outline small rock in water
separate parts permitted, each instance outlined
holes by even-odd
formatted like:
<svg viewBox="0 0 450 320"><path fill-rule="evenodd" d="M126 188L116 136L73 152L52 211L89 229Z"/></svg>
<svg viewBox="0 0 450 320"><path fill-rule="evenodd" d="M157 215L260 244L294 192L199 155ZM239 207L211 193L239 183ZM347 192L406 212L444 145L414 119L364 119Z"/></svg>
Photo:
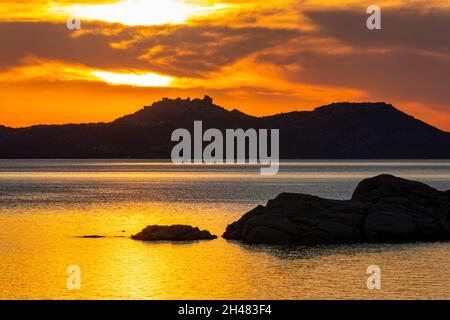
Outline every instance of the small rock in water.
<svg viewBox="0 0 450 320"><path fill-rule="evenodd" d="M145 227L142 231L135 235L132 235L131 238L135 240L152 241L185 241L206 240L210 240L215 239L218 237L212 234L206 230L201 230L197 227L194 227L186 225L178 225L166 226L153 225Z"/></svg>
<svg viewBox="0 0 450 320"><path fill-rule="evenodd" d="M104 238L107 236L95 235L85 235L81 236L76 236L79 238Z"/></svg>

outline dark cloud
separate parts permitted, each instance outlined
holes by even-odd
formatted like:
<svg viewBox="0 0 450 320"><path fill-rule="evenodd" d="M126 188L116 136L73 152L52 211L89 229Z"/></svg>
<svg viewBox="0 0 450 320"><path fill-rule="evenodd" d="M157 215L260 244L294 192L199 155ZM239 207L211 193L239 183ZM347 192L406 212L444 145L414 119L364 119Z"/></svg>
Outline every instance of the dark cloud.
<svg viewBox="0 0 450 320"><path fill-rule="evenodd" d="M447 40L450 33L450 10L425 10L415 9L412 4L410 8L406 7L402 8L381 8L382 16L382 30L368 30L366 26L366 20L368 16L365 11L361 10L356 11L352 10L346 11L309 11L303 13L320 27L321 34L335 38L353 46L360 47L373 47L377 48L390 47L397 47L426 50L444 54L450 54L450 41Z"/></svg>
<svg viewBox="0 0 450 320"><path fill-rule="evenodd" d="M298 72L285 73L290 81L304 83L357 88L368 92L379 100L385 100L400 99L406 101L411 101L427 103L446 104L450 103L450 91L448 87L450 80L450 61L446 59L438 59L434 57L415 54L405 50L396 50L388 53L382 52L354 52L350 54L329 55L306 51L284 57L284 62L297 63L302 67ZM273 57L266 56L262 58L273 62Z"/></svg>
<svg viewBox="0 0 450 320"><path fill-rule="evenodd" d="M236 28L204 25L200 26L186 26L125 27L102 25L83 25L83 31L88 31L76 36L75 32L67 30L64 24L42 23L0 23L0 41L3 47L0 53L0 68L2 69L23 63L24 58L31 56L44 59L49 59L82 64L90 67L106 69L111 68L120 68L147 69L177 76L201 76L202 72L216 70L223 66L230 64L253 53L276 45L296 36L298 31L264 28ZM111 43L130 42L126 48L111 47ZM99 30L108 31L108 27L110 34Z"/></svg>
<svg viewBox="0 0 450 320"><path fill-rule="evenodd" d="M301 39L296 41L297 48L289 45L284 52L266 53L259 56L257 61L272 63L281 67L297 66L286 70L285 77L291 81L296 82L358 89L366 92L376 100L415 102L433 104L444 110L450 109L450 91L448 87L450 80L450 42L446 39L450 31L450 11L424 13L420 11L404 10L382 10L382 30L367 30L365 22L368 15L363 11L318 11L305 13L318 28L318 31L304 38L304 46ZM311 43L312 37L316 42ZM322 38L323 42L317 41Z"/></svg>
<svg viewBox="0 0 450 320"><path fill-rule="evenodd" d="M124 51L111 48L110 41L120 36L120 34L113 37L112 38L99 33L88 33L84 35L76 37L74 32L68 30L64 24L44 23L28 23L18 22L16 23L0 23L0 43L2 43L2 49L0 52L0 68L4 69L12 66L16 66L22 64L24 59L31 56L39 58L65 61L103 68L111 68L123 66L134 67L143 67L141 63Z"/></svg>
<svg viewBox="0 0 450 320"><path fill-rule="evenodd" d="M260 28L256 27L234 28L219 26L193 26L177 28L167 33L150 36L135 45L143 50L150 48L160 48L157 52L148 54L147 59L152 68L168 73L186 76L199 75L204 71L216 70L223 66L231 64L256 52L282 44L298 35L298 31L281 29Z"/></svg>

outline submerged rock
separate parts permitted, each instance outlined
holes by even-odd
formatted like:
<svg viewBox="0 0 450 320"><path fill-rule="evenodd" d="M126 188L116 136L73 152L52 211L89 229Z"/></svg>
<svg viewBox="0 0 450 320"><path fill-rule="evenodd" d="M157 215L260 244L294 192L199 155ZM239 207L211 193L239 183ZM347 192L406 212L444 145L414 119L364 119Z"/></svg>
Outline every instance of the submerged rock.
<svg viewBox="0 0 450 320"><path fill-rule="evenodd" d="M423 183L403 179L390 175L381 175L361 181L352 195L352 200L331 200L305 194L283 193L268 202L266 206L259 206L247 213L239 220L229 225L224 233L223 238L241 241L252 244L313 244L346 242L419 241L450 240L450 191L441 192Z"/></svg>
<svg viewBox="0 0 450 320"><path fill-rule="evenodd" d="M166 226L153 225L145 227L142 231L135 235L132 235L131 238L135 240L154 241L186 241L203 240L207 240L216 239L218 236L212 235L208 230L201 230L197 227L194 227L186 225L178 225Z"/></svg>
<svg viewBox="0 0 450 320"><path fill-rule="evenodd" d="M94 238L92 239L101 238L106 238L106 236L98 235L83 235L81 236L75 236L78 238Z"/></svg>

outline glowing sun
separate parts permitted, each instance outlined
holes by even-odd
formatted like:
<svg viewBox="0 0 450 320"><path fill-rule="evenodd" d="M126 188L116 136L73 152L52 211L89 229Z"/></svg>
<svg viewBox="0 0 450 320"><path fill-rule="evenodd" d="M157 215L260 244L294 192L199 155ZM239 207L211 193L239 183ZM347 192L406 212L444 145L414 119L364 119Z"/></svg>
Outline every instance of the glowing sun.
<svg viewBox="0 0 450 320"><path fill-rule="evenodd" d="M131 26L142 25L150 25L177 24L184 23L191 18L203 16L228 8L229 5L220 4L208 5L202 5L191 3L185 0L122 0L114 3L106 4L86 4L52 7L51 11L61 14L71 15L88 20L99 20L111 23L120 23Z"/></svg>

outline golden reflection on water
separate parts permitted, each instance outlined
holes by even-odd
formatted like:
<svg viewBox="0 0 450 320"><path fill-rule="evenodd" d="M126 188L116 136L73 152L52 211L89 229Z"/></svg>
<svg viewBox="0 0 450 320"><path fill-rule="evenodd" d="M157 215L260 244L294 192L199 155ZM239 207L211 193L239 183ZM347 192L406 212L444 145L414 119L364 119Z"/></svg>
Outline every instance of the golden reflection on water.
<svg viewBox="0 0 450 320"><path fill-rule="evenodd" d="M308 192L312 186L304 180L321 181L316 190L338 191L342 188L352 189L361 176L370 176L372 172L290 172L261 180L255 174L214 172L0 172L0 299L309 299L322 298L407 299L450 298L450 243L434 243L361 245L303 248L248 246L220 239L212 241L179 244L169 243L148 243L130 240L129 236L149 224L188 224L200 227L220 236L228 225L261 201L247 202L237 196L268 199L270 187ZM382 290L368 290L366 268L374 263L382 269ZM66 286L66 270L69 265L80 265L82 285L81 290L69 290ZM445 182L449 175L448 171L423 173L427 178ZM81 235L104 235L109 237L98 239L84 239L75 237ZM348 178L354 180L347 186L340 183ZM401 175L420 175L420 173L405 171ZM162 192L162 200L153 198L157 192ZM163 200L170 194L175 194L175 200ZM163 193L157 186L166 188ZM250 176L255 182L247 182ZM250 184L243 186L240 180Z"/></svg>
<svg viewBox="0 0 450 320"><path fill-rule="evenodd" d="M0 286L0 298L5 299L247 299L374 298L450 298L449 245L440 243L427 244L336 247L328 247L320 249L286 249L246 246L220 239L206 242L196 242L191 244L149 243L131 240L127 237L148 224L187 223L209 228L213 233L220 234L235 215L232 211L236 206L214 208L209 205L163 204L149 204L145 211L135 211L131 204L127 210L113 210L96 207L88 212L61 210L24 212L20 210L0 215L0 257L1 263ZM366 287L366 267L377 263L382 269L382 291L369 291ZM74 264L80 266L82 273L82 289L70 291L66 287L66 267ZM92 234L115 236L125 236L99 239L80 239L73 236Z"/></svg>

